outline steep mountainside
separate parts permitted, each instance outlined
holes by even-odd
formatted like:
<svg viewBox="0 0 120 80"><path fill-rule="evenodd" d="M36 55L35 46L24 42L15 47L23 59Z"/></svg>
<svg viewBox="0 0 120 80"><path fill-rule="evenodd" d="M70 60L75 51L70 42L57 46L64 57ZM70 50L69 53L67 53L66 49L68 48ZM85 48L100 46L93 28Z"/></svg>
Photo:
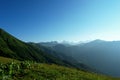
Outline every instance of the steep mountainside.
<svg viewBox="0 0 120 80"><path fill-rule="evenodd" d="M0 56L12 58L20 60L29 60L38 62L47 63L51 64L52 63L64 66L73 67L85 70L88 70L86 71L90 70L86 65L82 64L81 64L76 61L71 58L73 57L66 57L68 56L64 57L66 56L61 54L62 53L57 53L49 48L35 44L33 43L34 44L30 43L26 43L14 37L8 33L6 32L2 29L0 29ZM72 62L71 62L72 60L74 61ZM68 59L65 59L66 58Z"/></svg>
<svg viewBox="0 0 120 80"><path fill-rule="evenodd" d="M66 63L50 54L48 54L44 52L36 47L32 45L21 41L11 35L3 30L4 29L0 29L0 56L8 57L20 60L28 60L40 62L49 63L60 64L58 65L72 66L72 65Z"/></svg>

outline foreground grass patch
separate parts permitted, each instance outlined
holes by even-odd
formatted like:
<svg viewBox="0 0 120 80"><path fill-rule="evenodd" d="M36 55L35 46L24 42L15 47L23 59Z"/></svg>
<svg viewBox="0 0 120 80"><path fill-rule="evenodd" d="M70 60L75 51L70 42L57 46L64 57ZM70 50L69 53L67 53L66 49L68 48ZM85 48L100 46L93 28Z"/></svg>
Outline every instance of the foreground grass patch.
<svg viewBox="0 0 120 80"><path fill-rule="evenodd" d="M120 79L110 77L98 74L86 72L72 68L68 68L66 67L60 66L53 64L48 64L38 63L27 61L22 62L13 60L12 59L0 57L0 60L4 60L2 61L7 63L0 63L0 80L120 80ZM13 62L10 62L11 61Z"/></svg>

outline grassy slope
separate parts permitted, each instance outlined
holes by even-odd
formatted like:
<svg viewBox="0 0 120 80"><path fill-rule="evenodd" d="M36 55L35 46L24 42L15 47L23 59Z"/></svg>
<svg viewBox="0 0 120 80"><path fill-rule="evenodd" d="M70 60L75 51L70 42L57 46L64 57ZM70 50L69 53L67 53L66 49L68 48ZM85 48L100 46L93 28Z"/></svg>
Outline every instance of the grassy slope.
<svg viewBox="0 0 120 80"><path fill-rule="evenodd" d="M0 55L0 63L8 63L13 61L18 62L20 61L14 59L2 57Z"/></svg>
<svg viewBox="0 0 120 80"><path fill-rule="evenodd" d="M45 52L30 44L28 44L16 38L10 34L5 31L1 29L0 30L0 56L11 58L13 58L19 60L29 60L38 62L47 63L52 63L60 65L74 67L74 66L70 64L66 64L68 63L62 61L61 59L57 58L50 54L46 53Z"/></svg>
<svg viewBox="0 0 120 80"><path fill-rule="evenodd" d="M48 55L41 51L36 49L36 48L21 41L16 38L8 33L1 29L0 30L0 54L1 52L0 56L8 57L17 59L22 60L31 60L41 62L43 61L48 62L46 58L46 54L47 56L47 58L51 60L52 60L50 55Z"/></svg>
<svg viewBox="0 0 120 80"><path fill-rule="evenodd" d="M51 65L45 64L31 63L31 68L29 69L25 69L25 73L24 75L18 74L16 72L16 77L15 75L14 80L120 80L120 79L117 79L105 76L92 73L84 72L76 69L70 68L59 66L53 64ZM8 58L0 57L0 62L6 63L12 61L13 59Z"/></svg>

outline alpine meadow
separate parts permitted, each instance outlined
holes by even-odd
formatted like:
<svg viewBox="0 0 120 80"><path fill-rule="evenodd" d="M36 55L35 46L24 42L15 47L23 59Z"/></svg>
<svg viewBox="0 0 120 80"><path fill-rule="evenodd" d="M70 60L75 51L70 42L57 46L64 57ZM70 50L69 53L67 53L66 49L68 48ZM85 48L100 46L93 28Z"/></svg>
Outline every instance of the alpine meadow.
<svg viewBox="0 0 120 80"><path fill-rule="evenodd" d="M120 0L0 0L0 80L120 80L120 21Z"/></svg>

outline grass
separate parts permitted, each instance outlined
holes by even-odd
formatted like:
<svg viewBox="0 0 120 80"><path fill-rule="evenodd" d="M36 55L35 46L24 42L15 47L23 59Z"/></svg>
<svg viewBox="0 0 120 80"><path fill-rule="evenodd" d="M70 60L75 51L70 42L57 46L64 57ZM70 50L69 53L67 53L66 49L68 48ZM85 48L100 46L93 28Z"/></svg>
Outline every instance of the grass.
<svg viewBox="0 0 120 80"><path fill-rule="evenodd" d="M98 74L86 72L72 68L71 68L60 66L53 64L45 64L41 63L29 62L30 61L21 62L16 60L15 59L13 63L13 59L8 58L0 57L0 61L2 65L1 67L0 65L0 69L4 72L4 76L2 72L0 72L0 80L3 80L4 77L4 80L120 80L120 79L114 78L111 77Z"/></svg>
<svg viewBox="0 0 120 80"><path fill-rule="evenodd" d="M3 57L0 56L0 63L8 63L13 61L18 62L20 61L14 59Z"/></svg>

